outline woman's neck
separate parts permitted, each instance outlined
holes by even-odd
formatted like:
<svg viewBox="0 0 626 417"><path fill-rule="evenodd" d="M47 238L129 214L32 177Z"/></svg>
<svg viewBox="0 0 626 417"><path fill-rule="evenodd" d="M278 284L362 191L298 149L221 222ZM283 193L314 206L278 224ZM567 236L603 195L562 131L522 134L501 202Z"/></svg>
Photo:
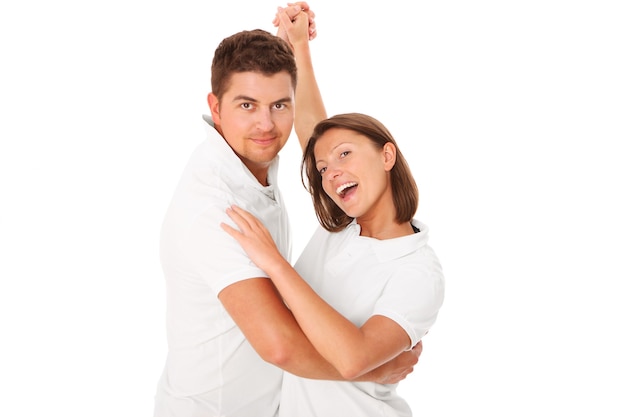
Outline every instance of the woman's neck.
<svg viewBox="0 0 626 417"><path fill-rule="evenodd" d="M396 238L413 234L414 231L410 222L406 222L400 224L395 221L395 216L381 220L379 215L379 217L372 219L368 219L358 218L357 221L361 229L360 236L369 237L381 240Z"/></svg>

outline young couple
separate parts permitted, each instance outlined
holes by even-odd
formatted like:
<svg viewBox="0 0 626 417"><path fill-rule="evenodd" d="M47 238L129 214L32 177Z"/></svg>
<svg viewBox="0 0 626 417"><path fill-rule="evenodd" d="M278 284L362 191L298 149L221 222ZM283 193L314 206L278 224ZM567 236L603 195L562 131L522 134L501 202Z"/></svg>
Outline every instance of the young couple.
<svg viewBox="0 0 626 417"><path fill-rule="evenodd" d="M314 14L302 1L279 10L275 22L279 37L257 30L240 32L223 40L214 54L206 140L194 151L172 199L162 227L161 258L166 281L168 356L155 399L155 416L301 417L306 416L411 416L407 402L396 394L396 385L412 371L421 351L421 339L434 323L444 295L444 279L436 255L428 245L428 227L414 219L419 196L412 175L393 137L380 122L363 114L345 114L327 118L311 62L309 42L315 35ZM277 182L278 155L294 126L303 151L303 174L321 224L293 268L290 263L290 233L288 219Z"/></svg>

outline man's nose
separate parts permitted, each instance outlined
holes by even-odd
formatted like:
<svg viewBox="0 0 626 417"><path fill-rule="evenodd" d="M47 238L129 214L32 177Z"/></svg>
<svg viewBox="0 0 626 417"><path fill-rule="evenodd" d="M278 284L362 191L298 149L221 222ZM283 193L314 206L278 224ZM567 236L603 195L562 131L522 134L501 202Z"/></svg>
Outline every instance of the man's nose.
<svg viewBox="0 0 626 417"><path fill-rule="evenodd" d="M272 116L272 112L268 109L260 109L256 114L256 127L263 131L268 131L273 129L274 125Z"/></svg>

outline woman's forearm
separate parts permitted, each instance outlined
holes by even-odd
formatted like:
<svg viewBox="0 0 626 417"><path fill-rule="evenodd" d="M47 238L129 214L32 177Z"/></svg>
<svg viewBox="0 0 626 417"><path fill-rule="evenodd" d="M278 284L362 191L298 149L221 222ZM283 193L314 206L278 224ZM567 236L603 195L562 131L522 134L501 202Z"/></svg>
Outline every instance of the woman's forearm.
<svg viewBox="0 0 626 417"><path fill-rule="evenodd" d="M288 262L276 262L266 271L271 278L295 317L303 331L320 354L336 368L344 378L351 380L359 377L391 359L404 350L408 346L398 346L390 350L388 345L380 343L384 335L369 333L358 327L344 317L318 295ZM383 347L382 351L376 347Z"/></svg>

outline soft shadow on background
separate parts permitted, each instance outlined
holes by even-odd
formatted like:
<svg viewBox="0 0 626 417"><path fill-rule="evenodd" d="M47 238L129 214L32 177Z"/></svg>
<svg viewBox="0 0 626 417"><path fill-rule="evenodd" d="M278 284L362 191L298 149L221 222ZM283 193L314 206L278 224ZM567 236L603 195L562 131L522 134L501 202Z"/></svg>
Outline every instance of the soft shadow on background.
<svg viewBox="0 0 626 417"><path fill-rule="evenodd" d="M624 5L619 1L435 2L395 2L371 6L322 0L309 2L317 14L318 38L313 43L314 63L330 114L357 111L374 115L390 128L415 172L421 199L417 217L431 227L431 243L443 263L448 293L438 321L424 341L424 353L414 373L399 386L418 416L447 416L463 414L484 416L625 415L624 261L625 203L626 26ZM190 152L205 138L200 114L206 111L210 62L219 40L237 31L259 27L272 31L271 21L278 2L246 0L217 6L207 1L155 2L133 0L101 2L26 2L3 5L0 15L0 191L3 199L0 205L0 382L4 391L0 415L145 416L152 414L152 399L165 357L164 286L158 258L159 228L169 200ZM294 139L281 154L281 180L293 223L296 256L317 224L299 179L299 150Z"/></svg>

